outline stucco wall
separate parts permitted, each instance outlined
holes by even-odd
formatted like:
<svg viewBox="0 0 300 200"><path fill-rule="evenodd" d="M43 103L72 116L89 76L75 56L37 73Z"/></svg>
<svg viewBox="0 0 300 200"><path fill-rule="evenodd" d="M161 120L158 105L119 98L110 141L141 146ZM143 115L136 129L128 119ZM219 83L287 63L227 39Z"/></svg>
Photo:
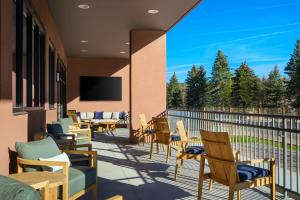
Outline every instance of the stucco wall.
<svg viewBox="0 0 300 200"><path fill-rule="evenodd" d="M13 86L14 82L13 75L14 77L13 66L13 57L12 52L14 35L13 32L13 0L6 0L0 2L0 17L1 21L0 26L1 33L0 34L0 106L0 133L1 137L0 144L0 156L1 160L0 165L0 174L7 174L9 171L9 158L8 149L14 149L14 145L16 141L27 141L32 135L28 134L45 129L45 122L49 122L56 120L57 110L48 110L48 104L46 103L45 109L35 110L18 115L13 115ZM51 14L48 8L47 1L45 0L31 0L36 13L46 29L46 35L47 41L51 40L62 60L66 63L66 58L65 53ZM46 50L48 53L48 41L47 43ZM46 78L46 89L48 82ZM46 70L47 72L48 66L47 65ZM48 99L46 95L46 100Z"/></svg>
<svg viewBox="0 0 300 200"><path fill-rule="evenodd" d="M166 35L164 31L158 31L136 30L131 32L131 103L131 123L133 129L139 128L139 119L138 115L143 112L146 116L148 121L166 109Z"/></svg>
<svg viewBox="0 0 300 200"><path fill-rule="evenodd" d="M67 75L68 74L67 80L68 102L68 109L75 109L78 111L88 111L92 112L97 111L129 111L129 60L125 59L113 58L70 58L68 61ZM79 92L80 88L80 76L103 76L118 77L122 77L122 101L80 101L80 96Z"/></svg>

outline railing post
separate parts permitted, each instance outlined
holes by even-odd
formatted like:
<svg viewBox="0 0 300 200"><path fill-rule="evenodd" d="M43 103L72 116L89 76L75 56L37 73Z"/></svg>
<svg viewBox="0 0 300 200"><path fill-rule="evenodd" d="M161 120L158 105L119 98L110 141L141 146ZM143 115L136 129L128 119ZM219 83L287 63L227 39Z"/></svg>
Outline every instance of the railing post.
<svg viewBox="0 0 300 200"><path fill-rule="evenodd" d="M282 139L283 145L283 176L284 192L284 199L287 199L287 189L286 191L287 185L287 171L286 173L287 169L287 148L286 137L287 135L285 130L286 128L286 120L284 116L282 117L283 129ZM280 163L280 160L279 161Z"/></svg>

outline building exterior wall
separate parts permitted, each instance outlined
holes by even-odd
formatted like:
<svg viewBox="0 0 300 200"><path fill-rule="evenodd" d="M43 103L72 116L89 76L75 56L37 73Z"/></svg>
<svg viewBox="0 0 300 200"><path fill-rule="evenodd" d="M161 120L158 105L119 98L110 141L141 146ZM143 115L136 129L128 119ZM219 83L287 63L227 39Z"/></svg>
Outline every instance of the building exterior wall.
<svg viewBox="0 0 300 200"><path fill-rule="evenodd" d="M164 31L159 31L135 30L131 32L131 86L131 126L133 130L139 129L139 114L143 112L146 116L148 121L166 109L166 35ZM131 132L131 141L134 142L133 132Z"/></svg>
<svg viewBox="0 0 300 200"><path fill-rule="evenodd" d="M111 58L70 58L68 61L67 75L68 73L67 82L67 89L68 93L67 95L68 109L75 109L82 112L107 111L116 111L114 112L123 111L129 111L129 59ZM118 77L122 77L122 101L80 101L80 76L101 76Z"/></svg>
<svg viewBox="0 0 300 200"><path fill-rule="evenodd" d="M0 156L1 160L0 165L0 174L9 174L9 149L14 150L15 141L27 141L32 137L31 133L45 129L45 123L56 120L57 113L55 109L50 111L47 102L46 103L45 109L32 110L27 112L17 113L13 113L14 80L13 63L13 52L12 54L14 35L13 33L14 29L13 14L14 0L5 0L0 3L0 61L0 119L0 132L1 136L0 145ZM48 41L51 40L62 60L66 63L66 56L53 19L49 10L48 5L46 0L32 0L31 2L35 11L46 30L46 55L48 55ZM48 76L46 73L46 88L48 88ZM46 71L48 71L48 66L46 61ZM47 101L47 95L46 96L46 101ZM48 56L46 56L47 61Z"/></svg>

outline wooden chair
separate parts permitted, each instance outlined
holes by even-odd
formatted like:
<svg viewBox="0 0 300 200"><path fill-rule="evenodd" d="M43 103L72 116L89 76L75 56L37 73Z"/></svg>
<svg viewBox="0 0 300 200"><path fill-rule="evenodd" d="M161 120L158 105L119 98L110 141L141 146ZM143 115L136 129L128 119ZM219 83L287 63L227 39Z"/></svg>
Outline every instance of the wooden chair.
<svg viewBox="0 0 300 200"><path fill-rule="evenodd" d="M88 192L93 190L93 200L96 200L97 196L97 151L69 150L59 150L53 139L49 137L43 140L26 143L16 143L16 149L20 157L17 158L17 168L18 173L22 173L25 171L40 171L42 166L61 166L62 168L61 172L65 178L62 184L62 200L74 200L78 198ZM51 161L43 161L36 159L42 157L51 157L60 153L60 152L64 152L67 154L72 154L85 155L89 157L90 161L90 166L85 167L75 166L68 166L67 162ZM84 181L79 177L85 176ZM75 182L79 180L81 182ZM69 192L72 191L72 194Z"/></svg>
<svg viewBox="0 0 300 200"><path fill-rule="evenodd" d="M143 141L143 146L144 146L146 138L149 137L150 137L153 132L153 125L147 122L145 114L141 113L143 114L139 114L140 123L139 134L138 140L138 144L140 144L141 140Z"/></svg>
<svg viewBox="0 0 300 200"><path fill-rule="evenodd" d="M111 197L105 200L123 200L123 196L119 195L117 195L112 197Z"/></svg>
<svg viewBox="0 0 300 200"><path fill-rule="evenodd" d="M166 162L170 161L169 160L169 156L171 156L171 147L175 145L176 145L179 139L180 138L173 134L172 134L169 128L168 119L166 117L162 117L158 118L152 118L153 123L154 133L151 134L151 140L150 155L150 159L152 159L153 147L154 143L158 144L157 145L157 153L159 153L159 144L168 146L167 147L167 153Z"/></svg>
<svg viewBox="0 0 300 200"><path fill-rule="evenodd" d="M93 126L92 122L84 122L80 121L77 115L77 114L76 110L68 110L67 112L67 116L71 118L72 118L73 122L75 127L79 129L81 128L85 128L92 129L92 124Z"/></svg>
<svg viewBox="0 0 300 200"><path fill-rule="evenodd" d="M241 198L241 190L247 188L252 188L265 185L270 185L271 195L270 199L275 200L275 161L273 158L269 159L264 159L245 161L236 161L232 149L228 133L224 132L215 132L201 131L201 135L202 141L204 145L206 154L201 157L200 166L199 181L198 200L202 200L202 195L203 179L211 179L224 185L229 186L229 200L233 200L234 196L234 192L237 192L237 196L238 200L242 199ZM262 163L267 161L269 164L269 170L249 165L250 164ZM211 173L204 173L205 161L208 161L208 165Z"/></svg>
<svg viewBox="0 0 300 200"><path fill-rule="evenodd" d="M176 122L177 133L178 132L180 136L180 141L178 141L177 149L176 164L174 178L175 181L177 176L179 163L180 160L180 173L182 168L182 167L184 159L185 160L192 159L199 160L200 162L201 157L204 152L204 150L203 146L199 146L202 142L200 137L188 137L188 132L185 130L184 125L182 120ZM195 144L196 143L199 145L195 146L189 146L189 144Z"/></svg>

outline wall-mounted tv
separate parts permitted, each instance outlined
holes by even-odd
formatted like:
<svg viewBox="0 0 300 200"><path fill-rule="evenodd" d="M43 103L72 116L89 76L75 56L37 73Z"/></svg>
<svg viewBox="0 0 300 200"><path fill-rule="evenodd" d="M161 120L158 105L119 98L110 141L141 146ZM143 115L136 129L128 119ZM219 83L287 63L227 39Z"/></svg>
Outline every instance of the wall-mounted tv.
<svg viewBox="0 0 300 200"><path fill-rule="evenodd" d="M80 79L80 100L83 101L121 101L122 99L122 78L120 77L101 77L85 76L81 76Z"/></svg>

